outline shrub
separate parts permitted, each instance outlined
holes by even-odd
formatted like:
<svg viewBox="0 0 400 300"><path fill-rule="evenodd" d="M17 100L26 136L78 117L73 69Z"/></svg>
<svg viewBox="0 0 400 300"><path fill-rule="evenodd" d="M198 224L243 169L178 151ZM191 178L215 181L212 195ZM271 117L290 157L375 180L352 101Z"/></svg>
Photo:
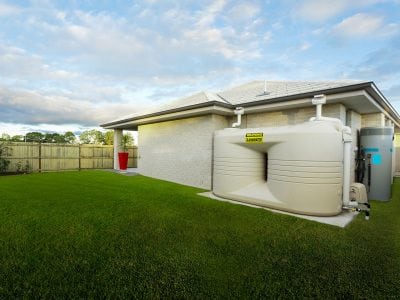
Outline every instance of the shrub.
<svg viewBox="0 0 400 300"><path fill-rule="evenodd" d="M10 161L5 158L11 155L11 149L5 141L1 141L0 144L0 173L5 173L7 170L10 163Z"/></svg>

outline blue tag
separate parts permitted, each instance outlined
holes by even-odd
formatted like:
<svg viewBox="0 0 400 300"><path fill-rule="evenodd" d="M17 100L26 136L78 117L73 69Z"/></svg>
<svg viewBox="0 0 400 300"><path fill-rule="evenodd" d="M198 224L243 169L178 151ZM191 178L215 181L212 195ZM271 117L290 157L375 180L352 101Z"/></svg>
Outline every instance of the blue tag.
<svg viewBox="0 0 400 300"><path fill-rule="evenodd" d="M371 163L374 165L380 165L382 162L382 158L381 154L373 154L372 156Z"/></svg>

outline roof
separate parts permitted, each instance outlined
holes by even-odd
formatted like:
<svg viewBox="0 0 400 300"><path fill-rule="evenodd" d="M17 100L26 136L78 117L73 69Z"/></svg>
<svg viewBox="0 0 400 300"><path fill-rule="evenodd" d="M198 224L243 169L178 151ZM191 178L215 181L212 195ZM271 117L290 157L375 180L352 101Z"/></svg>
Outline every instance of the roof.
<svg viewBox="0 0 400 300"><path fill-rule="evenodd" d="M376 99L383 108L399 123L399 115L386 99L372 81L356 81L352 80L338 81L263 81L259 80L250 82L216 93L209 92L205 91L194 94L190 96L178 99L162 105L152 107L147 110L127 116L118 119L101 125L107 128L115 128L119 124L126 124L133 121L152 117L164 115L212 106L233 109L239 106L247 107L256 106L299 99L312 98L313 95L320 94L332 95L342 93L356 91L366 91L372 98Z"/></svg>
<svg viewBox="0 0 400 300"><path fill-rule="evenodd" d="M299 95L312 92L328 90L352 85L362 83L362 81L253 81L230 89L217 94L228 101L233 105L237 105L266 100L286 97L294 95ZM264 87L266 91L264 94Z"/></svg>
<svg viewBox="0 0 400 300"><path fill-rule="evenodd" d="M112 123L142 116L147 116L152 115L159 112L166 112L174 110L185 107L191 107L201 105L203 104L218 103L221 105L230 105L230 103L224 100L216 94L211 92L204 91L182 98L160 105L149 107L147 110L138 112L133 114L127 115L116 120L109 122Z"/></svg>

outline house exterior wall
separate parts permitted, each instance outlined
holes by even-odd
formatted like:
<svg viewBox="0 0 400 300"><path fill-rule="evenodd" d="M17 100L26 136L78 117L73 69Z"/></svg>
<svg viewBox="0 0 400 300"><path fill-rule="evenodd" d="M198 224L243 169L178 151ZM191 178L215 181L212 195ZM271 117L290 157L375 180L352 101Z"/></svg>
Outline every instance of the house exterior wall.
<svg viewBox="0 0 400 300"><path fill-rule="evenodd" d="M236 116L228 117L216 115L209 115L196 117L144 125L140 125L138 129L139 146L138 169L139 173L148 176L187 185L208 189L212 189L212 173L213 139L214 131L228 127L236 120ZM241 128L273 127L298 124L306 121L315 116L315 107L302 108L243 115ZM382 114L361 115L351 110L347 111L344 105L339 103L323 105L322 116L337 118L352 129L353 142L352 147L352 165L351 180L354 181L355 157L357 148L357 132L365 123L369 126L380 123L382 119Z"/></svg>
<svg viewBox="0 0 400 300"><path fill-rule="evenodd" d="M362 115L361 121L362 123L362 127L384 127L385 125L385 117L383 113L375 113L371 114L366 114Z"/></svg>
<svg viewBox="0 0 400 300"><path fill-rule="evenodd" d="M273 127L298 124L308 121L310 118L315 116L316 112L316 107L307 107L305 108L291 109L272 112L267 112L244 115L242 118L242 123L241 128ZM326 117L339 118L344 124L346 121L346 109L344 105L338 103L336 104L328 104L323 106L322 111L322 115ZM229 119L231 123L236 120L235 116Z"/></svg>
<svg viewBox="0 0 400 300"><path fill-rule="evenodd" d="M212 181L212 167L213 135L214 131L228 126L226 117L215 115L208 115L204 116L183 119L138 126L139 142L139 150L138 169L139 173L143 175L187 185L208 189L211 189Z"/></svg>
<svg viewBox="0 0 400 300"><path fill-rule="evenodd" d="M351 167L351 182L355 182L355 160L357 153L358 135L358 131L361 129L362 117L361 115L351 110L347 112L346 117L346 125L350 127L352 132L352 140L353 138L352 145Z"/></svg>

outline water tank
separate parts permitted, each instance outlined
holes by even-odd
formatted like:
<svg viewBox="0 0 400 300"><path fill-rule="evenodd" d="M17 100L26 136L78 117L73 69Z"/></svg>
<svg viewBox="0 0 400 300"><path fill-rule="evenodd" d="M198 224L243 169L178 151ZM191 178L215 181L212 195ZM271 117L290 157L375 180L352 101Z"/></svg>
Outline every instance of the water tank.
<svg viewBox="0 0 400 300"><path fill-rule="evenodd" d="M317 121L295 125L271 128L255 128L245 129L229 128L215 132L214 141L213 194L225 198L277 209L292 212L309 215L328 216L340 214L342 207L343 162L343 130L344 126L337 122L321 122Z"/></svg>
<svg viewBox="0 0 400 300"><path fill-rule="evenodd" d="M367 127L365 128L361 128L360 133L360 140L361 150L364 152L366 171L363 182L367 188L368 198L370 200L374 200L387 201L391 199L391 187L393 176L392 164L393 154L393 147L394 127L388 127L377 128L373 127Z"/></svg>

